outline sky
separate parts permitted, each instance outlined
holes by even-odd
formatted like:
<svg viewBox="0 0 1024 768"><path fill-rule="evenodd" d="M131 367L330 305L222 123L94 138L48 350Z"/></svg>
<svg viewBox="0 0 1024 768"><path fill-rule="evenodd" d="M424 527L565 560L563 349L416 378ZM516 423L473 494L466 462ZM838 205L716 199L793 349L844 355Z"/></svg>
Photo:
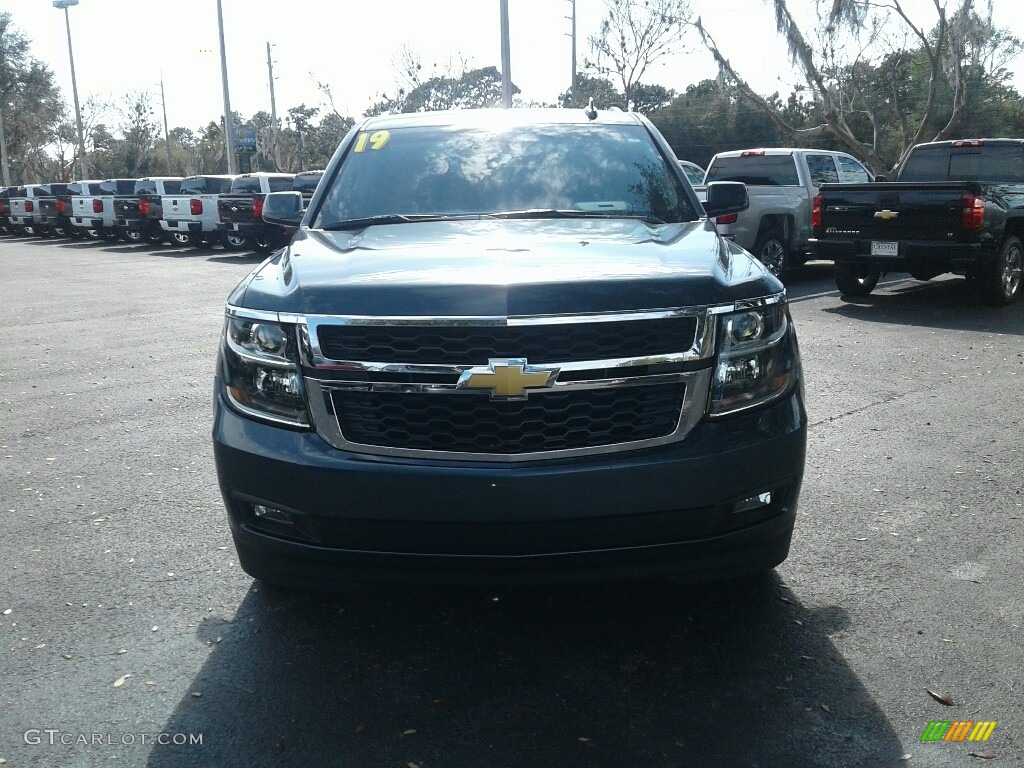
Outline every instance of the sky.
<svg viewBox="0 0 1024 768"><path fill-rule="evenodd" d="M299 105L320 106L326 102L315 81L329 83L339 113L356 118L383 93L394 95L403 47L418 55L427 75L500 64L500 0L222 0L231 109L247 118L259 110L271 111L266 44L271 43L278 117L284 118L288 108ZM82 0L69 11L80 102L93 95L117 102L128 91L148 91L160 118L160 83L163 79L168 125L197 129L224 114L216 0L175 0L160 3L137 0ZM571 78L571 0L508 0L512 79L527 100L554 103ZM790 67L784 43L775 31L773 14L765 0L691 0L698 15L739 73L759 92L788 94L799 80ZM51 0L0 0L0 11L10 11L15 26L32 39L32 55L50 66L70 105L72 90L64 12L53 7ZM643 81L680 91L717 73L711 58L693 34L684 40L684 51L656 62ZM589 54L587 38L597 30L605 8L602 0L576 0L578 61ZM1024 18L1024 4L1017 0L995 0L994 23L1019 29ZM808 18L815 0L790 0L792 11ZM1024 93L1024 60L1013 63L1016 88ZM923 4L926 14L931 0L907 0Z"/></svg>

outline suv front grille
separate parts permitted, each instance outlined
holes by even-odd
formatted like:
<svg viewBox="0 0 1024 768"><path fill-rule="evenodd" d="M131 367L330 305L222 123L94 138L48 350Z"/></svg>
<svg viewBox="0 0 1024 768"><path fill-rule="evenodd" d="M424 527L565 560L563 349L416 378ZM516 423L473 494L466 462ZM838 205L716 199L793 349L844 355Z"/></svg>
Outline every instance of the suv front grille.
<svg viewBox="0 0 1024 768"><path fill-rule="evenodd" d="M317 334L321 354L332 360L384 362L398 364L472 365L485 363L492 358L527 358L533 363L560 363L654 356L688 350L694 342L698 319L692 315L605 322L580 322L569 325L446 326L382 325L320 325Z"/></svg>
<svg viewBox="0 0 1024 768"><path fill-rule="evenodd" d="M334 391L331 395L342 436L351 443L398 449L501 455L598 447L668 436L676 430L684 406L685 384L677 383L532 393L527 400L493 400L485 393L441 395L419 392Z"/></svg>

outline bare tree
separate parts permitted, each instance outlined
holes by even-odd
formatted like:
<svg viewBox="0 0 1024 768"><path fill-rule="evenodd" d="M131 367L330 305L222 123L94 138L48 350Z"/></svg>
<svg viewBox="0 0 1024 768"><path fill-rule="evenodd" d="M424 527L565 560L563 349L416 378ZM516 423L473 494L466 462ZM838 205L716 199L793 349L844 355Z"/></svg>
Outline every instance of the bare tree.
<svg viewBox="0 0 1024 768"><path fill-rule="evenodd" d="M990 44L996 34L992 24L992 2L988 0L985 17L978 14L973 0L932 0L936 16L926 25L911 17L904 0L815 0L821 23L816 30L816 39L809 41L790 11L787 0L765 0L774 6L777 30L786 40L792 62L800 73L823 121L820 125L800 131L787 123L768 100L755 92L733 66L699 18L694 23L703 43L717 62L722 79L734 85L788 135L810 137L830 135L876 170L884 170L879 141L879 110L894 108L901 122L903 142L900 155L927 136L935 141L949 137L956 130L968 101L971 59L995 65L999 61ZM902 106L894 71L888 90L867 88L859 74L885 60L898 67L907 48L898 44L899 39L923 52L927 63L924 105L910 124ZM941 129L930 135L943 85L952 92L949 118ZM856 115L865 118L871 127L871 137L856 129L851 122Z"/></svg>
<svg viewBox="0 0 1024 768"><path fill-rule="evenodd" d="M595 58L584 62L584 68L605 77L614 76L620 81L627 107L633 100L634 90L654 62L667 55L679 51L691 18L690 0L605 0L607 15L602 21L599 33L590 37L589 42Z"/></svg>

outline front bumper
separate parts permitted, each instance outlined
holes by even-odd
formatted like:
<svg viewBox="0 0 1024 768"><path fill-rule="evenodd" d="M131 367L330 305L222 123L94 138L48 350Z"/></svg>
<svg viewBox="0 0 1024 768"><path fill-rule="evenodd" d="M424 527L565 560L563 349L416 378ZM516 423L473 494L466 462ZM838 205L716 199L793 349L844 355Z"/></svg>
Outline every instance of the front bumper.
<svg viewBox="0 0 1024 768"><path fill-rule="evenodd" d="M251 575L275 583L327 589L351 581L431 581L437 583L533 583L642 577L665 575L702 580L733 577L768 570L787 558L802 480L806 439L806 418L799 390L771 406L718 422L702 422L681 442L651 449L580 458L512 464L411 460L347 453L331 447L315 433L273 427L238 415L217 396L213 439L218 478L242 567ZM292 523L267 522L254 514L253 504L274 507L291 515ZM738 512L739 503L770 491L771 503Z"/></svg>

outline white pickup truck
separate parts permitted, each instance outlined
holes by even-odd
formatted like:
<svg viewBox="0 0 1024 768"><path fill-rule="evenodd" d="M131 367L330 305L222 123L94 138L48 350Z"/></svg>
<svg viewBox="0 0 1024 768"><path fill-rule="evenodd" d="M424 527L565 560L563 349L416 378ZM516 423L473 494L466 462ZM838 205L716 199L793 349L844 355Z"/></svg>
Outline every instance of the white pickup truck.
<svg viewBox="0 0 1024 768"><path fill-rule="evenodd" d="M181 179L179 194L162 196L163 218L159 224L179 243L187 243L199 248L209 248L220 239L218 228L220 221L218 210L218 197L228 193L235 175L197 175Z"/></svg>
<svg viewBox="0 0 1024 768"><path fill-rule="evenodd" d="M780 277L787 267L798 266L810 257L811 203L821 184L828 182L867 183L874 179L866 167L849 154L835 151L792 148L759 148L718 153L710 160L704 183L726 181L743 182L747 185L749 206L745 211L715 218L719 232L751 253L775 275Z"/></svg>
<svg viewBox="0 0 1024 768"><path fill-rule="evenodd" d="M110 179L101 181L83 181L77 183L81 188L81 194L72 194L72 224L91 238L102 238L111 241L119 240L120 234L117 226L114 197L119 194L128 194L134 189L135 179Z"/></svg>

